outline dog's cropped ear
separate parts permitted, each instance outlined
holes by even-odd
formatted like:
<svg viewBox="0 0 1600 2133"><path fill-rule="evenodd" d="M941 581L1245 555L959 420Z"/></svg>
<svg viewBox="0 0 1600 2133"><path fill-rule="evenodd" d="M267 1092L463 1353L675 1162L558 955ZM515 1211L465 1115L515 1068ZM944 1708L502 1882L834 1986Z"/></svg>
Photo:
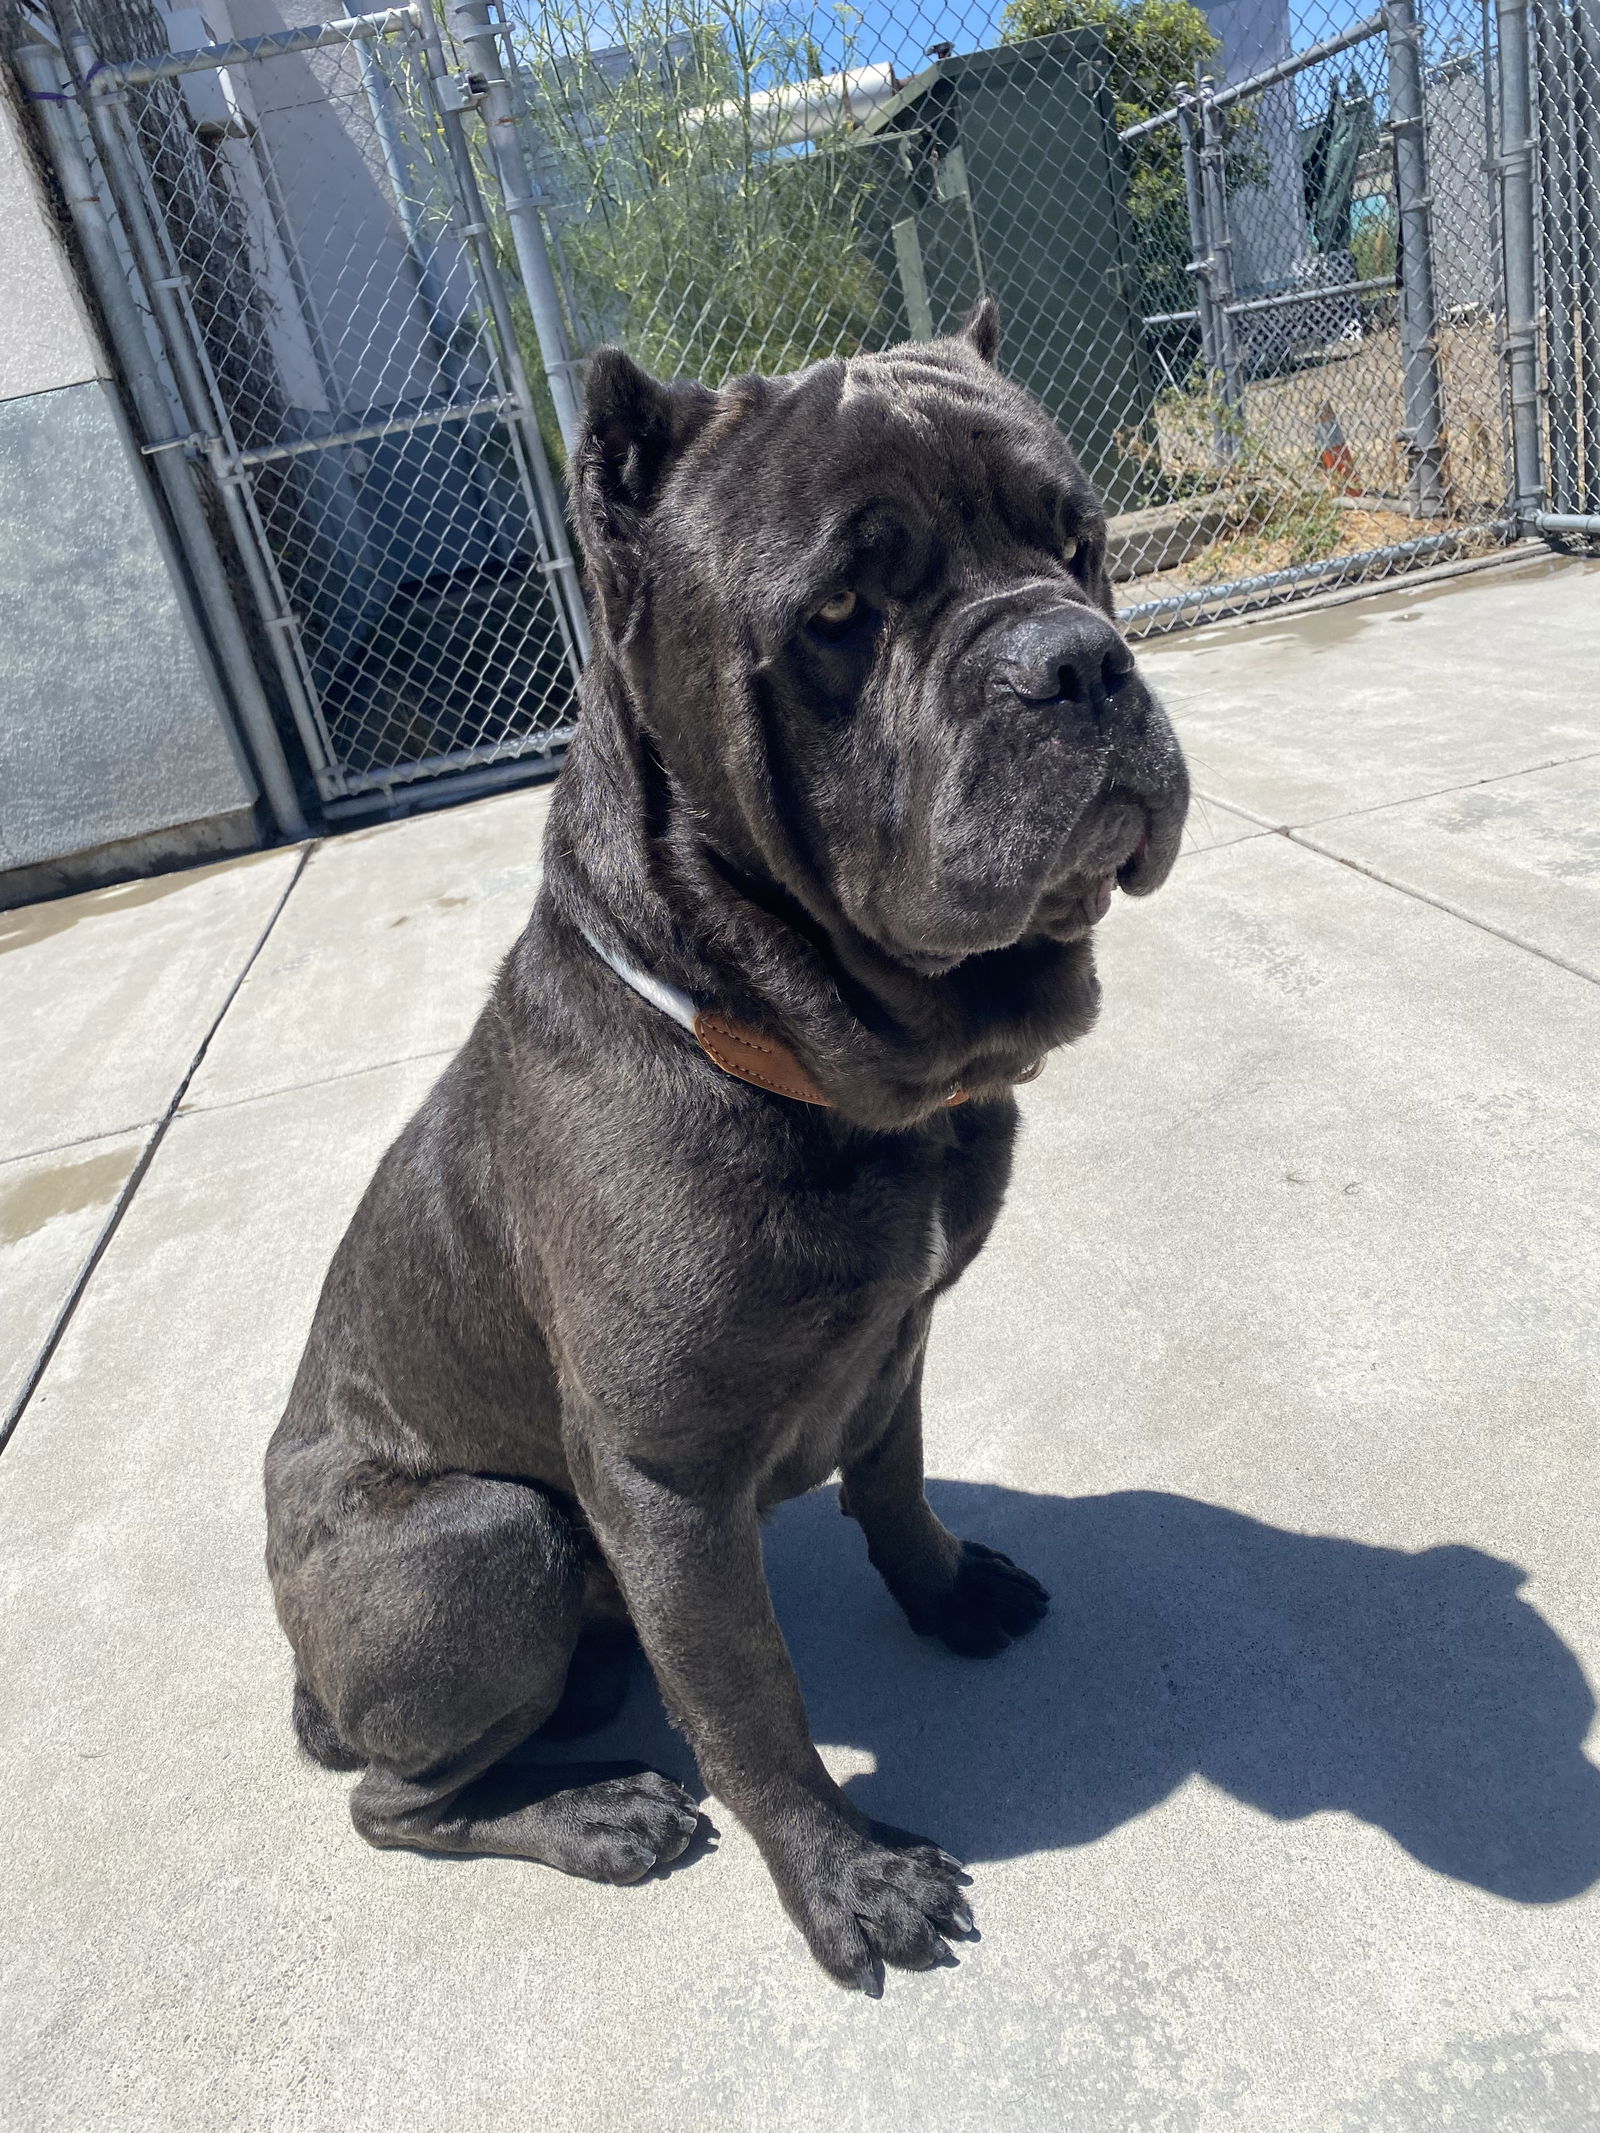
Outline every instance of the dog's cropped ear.
<svg viewBox="0 0 1600 2133"><path fill-rule="evenodd" d="M627 599L637 544L670 467L717 405L715 393L687 379L666 383L653 378L619 347L604 347L588 363L582 424L573 460L572 488L581 542L598 592L609 608L614 595Z"/></svg>
<svg viewBox="0 0 1600 2133"><path fill-rule="evenodd" d="M1000 343L1000 321L998 305L992 296L984 295L973 309L960 330L958 337L972 347L984 362L993 365L997 359Z"/></svg>

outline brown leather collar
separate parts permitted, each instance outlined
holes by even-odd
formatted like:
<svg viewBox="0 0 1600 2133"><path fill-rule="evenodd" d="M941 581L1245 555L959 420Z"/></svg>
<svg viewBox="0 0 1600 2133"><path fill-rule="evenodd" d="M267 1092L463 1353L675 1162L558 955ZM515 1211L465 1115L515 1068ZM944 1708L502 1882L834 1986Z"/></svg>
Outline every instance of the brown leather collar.
<svg viewBox="0 0 1600 2133"><path fill-rule="evenodd" d="M833 1106L792 1051L775 1040L721 1015L701 1011L694 1016L693 1033L702 1051L725 1073L763 1089L808 1104L829 1108ZM943 1100L947 1108L967 1101L967 1091L959 1086Z"/></svg>
<svg viewBox="0 0 1600 2133"><path fill-rule="evenodd" d="M769 1092L818 1107L834 1107L793 1052L775 1039L720 1014L697 1009L681 990L638 970L606 949L585 928L583 936L593 952L642 998L690 1032L704 1054L724 1073ZM968 1090L958 1085L943 1101L946 1108L967 1102ZM1033 1080L1045 1065L1042 1057L1017 1079L1021 1082Z"/></svg>

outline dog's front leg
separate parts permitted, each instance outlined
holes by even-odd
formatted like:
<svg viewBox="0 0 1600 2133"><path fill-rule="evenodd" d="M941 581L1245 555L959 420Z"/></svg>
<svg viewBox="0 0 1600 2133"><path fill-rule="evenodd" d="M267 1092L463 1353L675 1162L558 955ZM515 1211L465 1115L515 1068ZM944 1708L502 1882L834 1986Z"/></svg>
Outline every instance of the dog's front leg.
<svg viewBox="0 0 1600 2133"><path fill-rule="evenodd" d="M715 1477L686 1485L663 1481L629 1463L606 1458L590 1465L580 1492L673 1715L688 1736L706 1781L747 1827L762 1851L784 1904L822 1966L839 1981L874 1993L881 1988L881 1963L925 1969L946 1956L945 1937L972 1930L961 1865L935 1846L871 1823L847 1802L822 1764L811 1739L804 1705L766 1587L754 1498L719 1494Z"/></svg>
<svg viewBox="0 0 1600 2133"><path fill-rule="evenodd" d="M903 1391L893 1405L881 1434L844 1464L840 1507L863 1527L870 1559L917 1631L936 1636L962 1656L981 1657L997 1653L1036 1625L1048 1608L1049 1594L1035 1578L996 1550L952 1536L932 1510L925 1495L921 1407L922 1356L919 1352Z"/></svg>

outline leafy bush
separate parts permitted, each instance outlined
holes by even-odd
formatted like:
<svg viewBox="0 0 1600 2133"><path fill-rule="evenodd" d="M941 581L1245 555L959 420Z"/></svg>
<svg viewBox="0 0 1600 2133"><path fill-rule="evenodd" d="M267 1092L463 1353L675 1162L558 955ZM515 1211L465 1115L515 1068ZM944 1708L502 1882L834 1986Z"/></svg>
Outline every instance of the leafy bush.
<svg viewBox="0 0 1600 2133"><path fill-rule="evenodd" d="M792 370L819 354L853 350L881 338L881 279L857 240L864 181L851 159L825 153L828 135L794 147L781 144L764 96L853 63L856 18L845 8L788 11L779 19L737 0L624 0L600 10L587 0L522 14L519 41L538 126L549 151L546 190L558 202L552 220L578 338L586 346L615 337L657 371L719 380L746 370ZM823 44L836 56L825 70Z"/></svg>

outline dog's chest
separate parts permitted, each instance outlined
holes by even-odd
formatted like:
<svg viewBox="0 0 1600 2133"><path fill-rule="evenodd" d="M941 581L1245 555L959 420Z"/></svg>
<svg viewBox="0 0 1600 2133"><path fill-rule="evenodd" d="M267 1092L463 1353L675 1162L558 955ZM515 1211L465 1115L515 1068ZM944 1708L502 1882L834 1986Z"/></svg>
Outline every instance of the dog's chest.
<svg viewBox="0 0 1600 2133"><path fill-rule="evenodd" d="M969 1131L964 1134L904 1140L841 1165L816 1193L804 1195L795 1213L815 1250L815 1264L829 1267L864 1304L876 1294L885 1304L914 1302L953 1276L983 1241L998 1209L1005 1179L1005 1148L997 1136Z"/></svg>
<svg viewBox="0 0 1600 2133"><path fill-rule="evenodd" d="M950 1236L944 1220L942 1199L936 1198L930 1210L922 1270L924 1286L930 1290L936 1288L943 1278L951 1262Z"/></svg>

